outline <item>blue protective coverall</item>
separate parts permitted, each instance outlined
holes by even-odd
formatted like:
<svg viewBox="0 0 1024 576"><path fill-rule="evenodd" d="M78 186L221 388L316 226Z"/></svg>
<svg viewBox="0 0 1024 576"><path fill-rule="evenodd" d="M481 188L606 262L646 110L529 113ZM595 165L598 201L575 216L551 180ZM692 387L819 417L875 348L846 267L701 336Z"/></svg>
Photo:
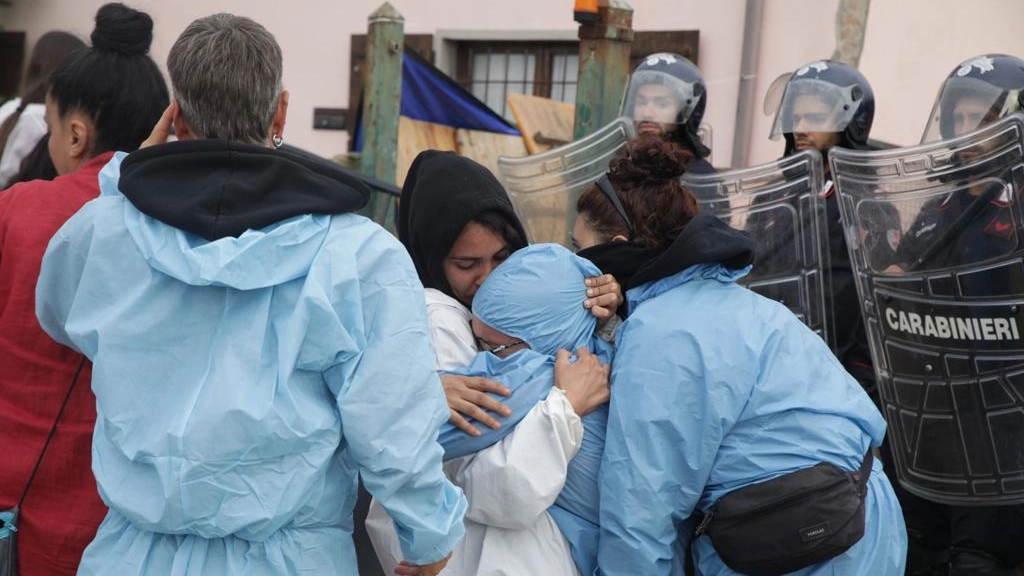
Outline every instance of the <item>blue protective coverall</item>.
<svg viewBox="0 0 1024 576"><path fill-rule="evenodd" d="M825 461L850 471L858 469L869 446L879 446L885 431L884 420L861 387L847 374L825 344L783 306L736 284L749 268L750 238L706 214L695 217L666 252L641 269L627 293L631 314L619 331L612 377L614 384L600 475L601 494L599 564L601 575L683 575L682 553L692 534L691 513L706 510L729 492ZM901 510L877 459L868 483L865 535L858 543L834 559L797 572L802 575L902 575L907 541ZM696 572L701 575L735 575L717 555L707 535L694 541Z"/></svg>
<svg viewBox="0 0 1024 576"><path fill-rule="evenodd" d="M612 346L594 335L596 320L582 305L585 295L584 279L601 274L593 264L554 244L537 244L518 250L491 273L474 297L473 311L481 321L499 331L527 342L531 346L502 359L487 352L478 354L470 366L457 373L490 378L501 382L514 391L510 397L493 396L512 408L512 415L504 419L502 427L496 430L484 426L481 437L470 436L450 424L443 425L440 439L448 458L477 452L501 440L554 386L554 358L559 349L575 350L586 345L606 363L612 360ZM581 575L591 575L596 565L598 526L598 491L597 478L603 446L608 406L603 405L582 417L584 433L580 448L567 467L565 483L549 512L570 545L574 562Z"/></svg>
<svg viewBox="0 0 1024 576"><path fill-rule="evenodd" d="M463 534L464 496L442 476L437 430L449 415L428 340L423 290L404 248L379 226L357 215L303 215L300 197L322 203L342 186L326 167L310 167L280 151L214 141L168 144L116 158L100 173L102 195L73 216L49 243L37 289L37 315L47 333L93 360L98 415L93 442L93 471L109 513L83 558L79 575L157 576L358 574L351 533L357 473L396 521L405 558L418 565L437 561L449 553ZM220 209L204 222L213 228L237 223L235 236L211 232L212 240L164 223L163 219L193 225L194 213ZM255 229L245 227L245 219L280 213L281 203L292 203L294 215ZM163 205L173 192L179 203L201 200L179 212Z"/></svg>

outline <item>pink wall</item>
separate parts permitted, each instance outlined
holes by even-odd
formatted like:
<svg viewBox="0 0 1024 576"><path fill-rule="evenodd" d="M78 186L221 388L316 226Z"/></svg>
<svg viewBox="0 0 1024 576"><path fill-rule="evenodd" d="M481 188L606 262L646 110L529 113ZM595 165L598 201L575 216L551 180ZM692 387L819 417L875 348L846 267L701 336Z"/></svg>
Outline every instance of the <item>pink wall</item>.
<svg viewBox="0 0 1024 576"><path fill-rule="evenodd" d="M772 141L769 136L774 116L766 116L763 112L763 101L768 88L779 75L792 72L801 66L809 62L830 57L834 48L834 22L839 0L812 0L780 1L764 2L760 48L759 52L752 126L748 146L748 165L774 160L781 156L784 145L782 140Z"/></svg>
<svg viewBox="0 0 1024 576"><path fill-rule="evenodd" d="M907 145L917 141L941 79L962 59L992 50L1024 56L1024 36L1018 29L1024 18L1024 2L1013 0L873 0L861 68L873 84L878 101L873 137ZM161 66L177 34L194 18L220 11L234 12L254 18L275 34L285 53L285 84L292 94L286 140L327 156L344 151L348 140L344 132L312 130L313 107L347 107L348 100L349 35L365 32L367 16L381 4L381 0L304 0L287 4L276 0L126 0L129 4L148 11L157 21L152 54ZM710 94L707 118L714 130L713 158L718 165L730 163L738 94L745 0L631 0L636 30L700 29L700 63ZM833 51L835 13L839 0L763 0L763 26L759 50L751 138L747 144L750 164L770 160L781 154L782 143L768 140L771 119L760 112L765 92L776 76L815 59L828 57ZM501 3L478 0L394 0L393 5L405 16L407 33L469 30L505 35L526 32L574 36L571 0L517 0ZM7 28L27 30L32 41L47 29L66 28L87 35L92 27L92 16L104 0L14 0L13 8L0 8L0 20Z"/></svg>
<svg viewBox="0 0 1024 576"><path fill-rule="evenodd" d="M961 61L986 53L1004 53L1024 58L1024 36L1021 32L1021 25L1024 21L1024 2L1017 0L976 0L969 2L922 0L875 0L871 7L864 50L860 68L872 83L878 104L872 134L875 138L902 145L918 143L942 81Z"/></svg>
<svg viewBox="0 0 1024 576"><path fill-rule="evenodd" d="M313 107L348 107L349 35L365 32L369 15L381 5L382 0L307 0L291 3L269 0L181 0L174 2L155 0L124 0L130 5L151 13L156 23L152 54L162 69L169 47L184 27L197 17L223 11L249 16L266 26L276 36L285 53L285 84L291 95L286 140L326 156L346 150L346 133L312 130ZM715 155L727 159L731 153L730 133L735 119L735 105L744 5L741 0L728 0L713 3L696 0L633 0L635 29L648 30L701 29L701 62L714 96L707 114L722 137L716 140ZM406 33L432 33L438 30L555 31L575 37L576 25L572 20L572 0L528 0L500 3L477 0L396 0L391 3L404 15ZM0 20L7 28L27 30L30 43L42 33L55 28L69 29L87 36L92 27L92 17L105 0L14 0L14 7L0 10Z"/></svg>

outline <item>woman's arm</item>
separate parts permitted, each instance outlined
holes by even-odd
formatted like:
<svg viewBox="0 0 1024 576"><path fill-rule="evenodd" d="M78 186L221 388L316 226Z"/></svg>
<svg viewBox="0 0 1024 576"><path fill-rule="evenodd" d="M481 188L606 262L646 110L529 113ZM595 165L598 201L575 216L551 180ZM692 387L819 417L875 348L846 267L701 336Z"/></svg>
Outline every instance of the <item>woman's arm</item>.
<svg viewBox="0 0 1024 576"><path fill-rule="evenodd" d="M546 399L527 413L511 433L498 443L469 457L449 462L445 469L456 484L463 488L470 502L470 510L466 516L478 523L510 529L522 529L532 525L552 505L564 486L569 462L580 448L583 436L581 417L608 400L608 366L603 364L585 348L580 348L576 362L571 363L568 351L560 350L554 368L554 385Z"/></svg>
<svg viewBox="0 0 1024 576"><path fill-rule="evenodd" d="M496 444L473 455L450 461L445 466L446 472L455 484L462 488L470 504L467 518L481 524L512 530L521 530L532 526L555 500L564 484L568 463L579 449L583 433L582 423L563 392L553 388L547 398L530 411L513 432Z"/></svg>

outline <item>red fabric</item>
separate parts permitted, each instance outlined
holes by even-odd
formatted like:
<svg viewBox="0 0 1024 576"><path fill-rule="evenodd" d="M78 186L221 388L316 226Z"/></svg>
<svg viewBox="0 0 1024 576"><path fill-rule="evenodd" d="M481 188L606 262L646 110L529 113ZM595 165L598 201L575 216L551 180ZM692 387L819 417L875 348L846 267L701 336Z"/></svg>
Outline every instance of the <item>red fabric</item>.
<svg viewBox="0 0 1024 576"><path fill-rule="evenodd" d="M83 204L99 195L98 172L113 154L106 153L91 160L75 172L51 181L34 181L14 186L0 194L0 508L11 508L21 495L83 356L51 340L42 330L35 316L35 287L43 255L50 238ZM107 511L98 495L91 469L91 437L96 416L94 395L91 390L91 366L87 361L24 503L19 518L18 549L20 576L74 576L85 546L90 542Z"/></svg>

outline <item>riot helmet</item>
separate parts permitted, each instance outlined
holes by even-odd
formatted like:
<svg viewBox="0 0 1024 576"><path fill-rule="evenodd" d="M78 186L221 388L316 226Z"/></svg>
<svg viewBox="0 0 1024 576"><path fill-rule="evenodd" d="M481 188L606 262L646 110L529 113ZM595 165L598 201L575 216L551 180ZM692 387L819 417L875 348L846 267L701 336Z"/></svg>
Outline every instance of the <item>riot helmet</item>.
<svg viewBox="0 0 1024 576"><path fill-rule="evenodd" d="M770 137L776 140L781 134L786 140L785 156L791 154L795 149L794 132L836 133L840 135L839 144L854 149L866 149L874 112L874 101L873 90L865 77L856 69L843 63L827 60L822 60L807 64L793 73L780 76L769 89L764 102L765 115L776 114ZM825 106L807 113L801 113L801 108L813 98Z"/></svg>
<svg viewBox="0 0 1024 576"><path fill-rule="evenodd" d="M670 53L655 53L644 58L633 71L621 110L621 115L633 118L639 133L656 131L666 138L677 142L701 158L707 157L711 151L699 140L698 131L706 106L706 87L699 69L690 61L681 55Z"/></svg>
<svg viewBox="0 0 1024 576"><path fill-rule="evenodd" d="M1000 54L988 54L969 59L961 64L949 74L941 87L922 138L922 143L953 138L964 133L974 130L1005 116L1021 110L1024 105L1024 59Z"/></svg>

